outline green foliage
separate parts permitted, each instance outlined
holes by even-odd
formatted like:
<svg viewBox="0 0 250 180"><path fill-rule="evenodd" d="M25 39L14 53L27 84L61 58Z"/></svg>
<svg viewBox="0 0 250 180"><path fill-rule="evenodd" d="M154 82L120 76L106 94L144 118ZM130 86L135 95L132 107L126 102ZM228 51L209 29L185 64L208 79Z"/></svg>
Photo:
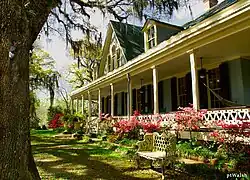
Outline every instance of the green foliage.
<svg viewBox="0 0 250 180"><path fill-rule="evenodd" d="M47 89L50 93L50 105L53 105L55 90L55 89L58 85L58 81L59 73L53 69L56 69L54 68L55 62L48 53L38 48L36 48L33 52L31 57L30 60L29 69L30 75L29 73L30 93L30 111L31 127L38 127L39 125L40 120L37 115L36 112L38 108L40 105L40 100L37 98L36 93L38 90Z"/></svg>
<svg viewBox="0 0 250 180"><path fill-rule="evenodd" d="M120 139L121 141L121 137L117 134L111 134L113 135L108 135L108 138L107 138L109 142L113 143L117 143Z"/></svg>
<svg viewBox="0 0 250 180"><path fill-rule="evenodd" d="M48 121L52 120L56 114L62 114L63 112L63 110L61 106L55 106L53 107L49 107L47 117L48 115Z"/></svg>
<svg viewBox="0 0 250 180"><path fill-rule="evenodd" d="M52 130L57 134L58 133L60 133L64 131L64 127L60 127Z"/></svg>
<svg viewBox="0 0 250 180"><path fill-rule="evenodd" d="M75 122L81 122L85 124L85 119L87 118L83 115L78 113L73 113L75 114L65 114L62 119L64 122L67 122L67 124L73 124Z"/></svg>
<svg viewBox="0 0 250 180"><path fill-rule="evenodd" d="M123 138L123 139L119 141L119 144L128 146L132 146L136 144L138 141L139 140L134 140L126 138Z"/></svg>
<svg viewBox="0 0 250 180"><path fill-rule="evenodd" d="M81 87L85 84L90 82L94 80L94 77L98 69L98 67L100 63L102 50L102 46L99 41L95 41L87 37L84 38L84 39L77 42L78 44L77 51L75 50L73 51L72 56L78 60L78 63L76 63L72 64L69 71L71 75L71 78L69 79L69 83L71 83L75 89Z"/></svg>
<svg viewBox="0 0 250 180"><path fill-rule="evenodd" d="M203 157L207 159L214 158L216 154L217 153L208 148L204 146L199 144L197 141L193 140L188 140L190 141L179 141L177 145L177 149L178 151L180 156L198 156Z"/></svg>
<svg viewBox="0 0 250 180"><path fill-rule="evenodd" d="M40 101L37 97L36 93L32 92L30 92L30 126L31 128L35 128L39 127L39 124L40 120L36 113L37 110L40 105Z"/></svg>
<svg viewBox="0 0 250 180"><path fill-rule="evenodd" d="M36 48L32 54L29 67L30 75L29 82L30 80L30 87L31 91L46 89L49 91L50 95L50 106L53 106L55 91L56 88L58 88L58 79L60 76L59 72L55 70L55 60L46 52L38 48Z"/></svg>

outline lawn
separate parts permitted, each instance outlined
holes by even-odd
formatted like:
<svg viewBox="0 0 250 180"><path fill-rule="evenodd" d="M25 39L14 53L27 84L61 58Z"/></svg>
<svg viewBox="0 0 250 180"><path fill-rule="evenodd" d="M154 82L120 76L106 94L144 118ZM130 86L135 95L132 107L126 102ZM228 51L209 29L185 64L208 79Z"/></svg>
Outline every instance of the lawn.
<svg viewBox="0 0 250 180"><path fill-rule="evenodd" d="M141 180L156 180L161 179L161 174L146 167L143 169L137 170L135 167L135 163L131 160L131 156L126 155L127 149L123 147L111 146L106 143L96 142L89 143L87 138L79 141L75 140L60 140L53 137L57 133L50 130L41 130L39 131L31 131L33 153L40 175L42 179L57 180L63 180L67 179L74 180ZM167 179L204 179L200 176L192 176L189 174L178 172L179 171L167 170Z"/></svg>
<svg viewBox="0 0 250 180"><path fill-rule="evenodd" d="M155 180L161 178L160 174L156 173L151 170L136 170L133 162L130 162L129 158L121 153L123 149L117 150L113 150L112 148L108 148L104 145L100 145L100 143L86 143L83 139L82 141L70 140L57 140L52 137L57 133L49 130L47 131L31 131L33 153L40 175L42 179L51 179L49 180L60 179L62 180L67 179L92 180L96 179L103 180L113 180L126 179L131 180L148 179Z"/></svg>

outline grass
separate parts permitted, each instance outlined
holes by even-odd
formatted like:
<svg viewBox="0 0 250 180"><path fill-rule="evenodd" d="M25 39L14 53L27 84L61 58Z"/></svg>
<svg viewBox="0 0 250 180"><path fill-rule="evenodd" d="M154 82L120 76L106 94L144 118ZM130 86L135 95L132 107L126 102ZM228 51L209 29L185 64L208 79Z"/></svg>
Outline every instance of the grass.
<svg viewBox="0 0 250 180"><path fill-rule="evenodd" d="M136 170L134 161L132 159L133 151L127 147L122 147L104 142L94 142L90 143L88 138L79 141L75 140L60 140L53 137L57 133L50 130L32 130L31 132L33 153L41 178L41 179L58 180L131 180L156 180L161 179L161 174L148 168L150 164L145 164L144 169ZM201 176L195 177L188 174L171 170L167 170L167 179L203 179Z"/></svg>
<svg viewBox="0 0 250 180"><path fill-rule="evenodd" d="M52 138L56 133L49 130L44 131L40 130L38 131L32 130L31 134L32 138L32 147L33 153L41 178L41 179L58 180L56 179L63 180L71 179L82 180L93 180L97 179L110 180L118 180L122 179L133 180L142 180L140 179L157 180L162 176L152 170L144 169L146 170L136 170L134 162L125 155L125 153L127 149L118 147L115 148L104 143L87 143L87 140L75 141L77 140L59 140Z"/></svg>
<svg viewBox="0 0 250 180"><path fill-rule="evenodd" d="M51 137L57 134L57 132L52 130L36 130L32 129L30 132L31 136L47 137Z"/></svg>

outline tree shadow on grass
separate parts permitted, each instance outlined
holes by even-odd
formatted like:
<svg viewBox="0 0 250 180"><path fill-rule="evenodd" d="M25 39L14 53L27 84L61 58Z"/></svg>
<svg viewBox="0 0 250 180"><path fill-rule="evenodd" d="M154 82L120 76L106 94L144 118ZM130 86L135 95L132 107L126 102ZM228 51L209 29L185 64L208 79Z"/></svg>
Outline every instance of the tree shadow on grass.
<svg viewBox="0 0 250 180"><path fill-rule="evenodd" d="M37 160L36 162L39 169L48 174L52 174L53 177L57 179L61 178L64 179L75 179L88 180L94 179L121 180L125 179L130 180L138 180L143 179L154 180L160 178L151 178L150 176L145 178L134 177L130 175L124 174L124 172L131 171L131 167L125 167L119 166L119 168L115 167L115 165L115 163L124 163L122 160L117 160L115 157L106 159L101 156L107 156L113 152L107 149L103 149L100 147L93 147L93 149L87 145L83 146L84 149L75 148L69 147L62 145L66 142L64 141L60 143L56 142L53 144L48 144L47 148L44 144L38 144L33 147L33 152L38 155L41 154L48 154L58 158L55 161L47 159ZM44 140L42 137L41 141L50 142L54 141L48 140ZM107 162L113 162L114 160L114 164L110 164ZM36 138L36 141L39 141L39 138ZM45 176L41 178L48 179ZM94 155L93 157L90 155Z"/></svg>
<svg viewBox="0 0 250 180"><path fill-rule="evenodd" d="M141 170L136 170L133 162L129 162L125 159L120 156L111 156L114 151L97 146L97 144L88 144L80 143L75 140L56 140L49 138L41 138L36 136L31 139L42 143L33 145L33 154L39 156L44 154L45 158L37 159L36 163L40 171L42 171L46 174L42 174L42 179L63 179L90 180L94 179L117 180L140 180L144 179L151 180L156 180L161 179L161 175L152 171L147 169ZM203 179L202 176L197 177L193 176L198 173L193 172L189 175L185 173L172 170L166 170L166 179ZM191 170L195 167L189 166ZM49 157L54 157L54 158L50 159ZM46 154L48 157L46 160ZM210 179L208 176L206 179Z"/></svg>

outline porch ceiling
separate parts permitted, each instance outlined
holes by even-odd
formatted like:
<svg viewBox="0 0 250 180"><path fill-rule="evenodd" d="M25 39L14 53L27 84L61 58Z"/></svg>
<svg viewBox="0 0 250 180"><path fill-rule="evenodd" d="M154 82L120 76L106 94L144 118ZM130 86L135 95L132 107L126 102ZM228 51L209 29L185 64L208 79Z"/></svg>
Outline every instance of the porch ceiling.
<svg viewBox="0 0 250 180"><path fill-rule="evenodd" d="M209 64L216 63L216 61L223 61L232 60L241 57L249 57L250 55L250 28L248 28L244 30L219 40L216 40L212 43L205 45L202 47L198 49L197 54L198 57L202 57L204 58L204 62L205 64Z"/></svg>

